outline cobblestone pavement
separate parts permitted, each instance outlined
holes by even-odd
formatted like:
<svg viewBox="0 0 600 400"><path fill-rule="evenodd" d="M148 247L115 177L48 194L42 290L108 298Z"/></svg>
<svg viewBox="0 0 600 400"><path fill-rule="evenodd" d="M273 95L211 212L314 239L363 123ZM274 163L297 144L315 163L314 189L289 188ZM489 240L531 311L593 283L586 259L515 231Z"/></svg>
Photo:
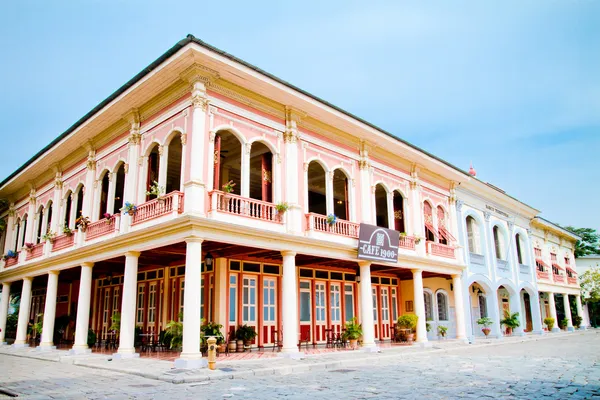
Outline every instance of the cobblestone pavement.
<svg viewBox="0 0 600 400"><path fill-rule="evenodd" d="M264 399L278 398L295 399L355 399L372 398L377 399L450 398L539 398L544 397L560 399L600 398L600 330L520 343L509 343L491 346L473 346L441 352L403 355L368 365L347 367L324 371L211 381L178 385L110 371L99 370L67 364L0 355L0 386L18 392L23 399L71 398L114 399L142 398L173 399L185 398L204 399L241 398Z"/></svg>

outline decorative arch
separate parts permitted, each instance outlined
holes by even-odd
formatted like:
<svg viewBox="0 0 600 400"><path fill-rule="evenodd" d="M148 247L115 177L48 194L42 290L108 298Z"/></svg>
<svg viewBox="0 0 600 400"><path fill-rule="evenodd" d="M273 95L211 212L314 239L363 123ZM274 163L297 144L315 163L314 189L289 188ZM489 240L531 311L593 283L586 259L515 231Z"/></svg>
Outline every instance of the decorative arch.
<svg viewBox="0 0 600 400"><path fill-rule="evenodd" d="M335 215L344 220L350 220L350 208L352 204L350 200L350 192L351 180L350 175L346 172L344 168L339 167L332 170L332 183L333 209Z"/></svg>
<svg viewBox="0 0 600 400"><path fill-rule="evenodd" d="M221 132L226 131L232 134L237 137L237 139L242 143L240 144L244 145L248 142L246 138L242 132L233 126L223 124L213 128L212 131L216 135L217 135Z"/></svg>
<svg viewBox="0 0 600 400"><path fill-rule="evenodd" d="M435 224L435 219L433 202L429 198L425 198L422 203L424 219L424 228L425 236L427 241L435 242L437 237L436 233Z"/></svg>
<svg viewBox="0 0 600 400"><path fill-rule="evenodd" d="M463 217L464 229L467 235L467 243L469 252L474 254L485 255L486 251L485 226L484 222L478 213L470 209L465 212ZM472 218L474 222L472 226L469 226L468 218Z"/></svg>
<svg viewBox="0 0 600 400"><path fill-rule="evenodd" d="M390 225L390 211L389 196L390 192L388 187L384 183L380 181L374 185L374 195L375 213L375 217L376 225L382 227L388 228L392 228Z"/></svg>
<svg viewBox="0 0 600 400"><path fill-rule="evenodd" d="M519 293L521 290L525 290L530 296L537 296L538 291L531 282L521 282L521 283L519 286Z"/></svg>
<svg viewBox="0 0 600 400"><path fill-rule="evenodd" d="M165 136L163 146L168 146L174 138L176 138L179 134L179 136L183 135L183 129L177 126L173 128L172 128L170 132Z"/></svg>
<svg viewBox="0 0 600 400"><path fill-rule="evenodd" d="M473 284L477 284L483 288L487 295L495 293L494 286L489 278L481 274L472 274L467 280L467 287L471 287Z"/></svg>
<svg viewBox="0 0 600 400"><path fill-rule="evenodd" d="M519 227L515 226L512 237L517 247L517 259L520 264L528 265L532 264L531 256L529 250L531 245L529 236L525 230Z"/></svg>
<svg viewBox="0 0 600 400"><path fill-rule="evenodd" d="M40 243L41 239L41 237L44 233L43 232L43 224L45 220L45 216L46 214L44 205L40 205L38 208L37 217L35 223L35 237L33 240L34 243Z"/></svg>
<svg viewBox="0 0 600 400"><path fill-rule="evenodd" d="M97 215L97 219L102 219L106 213L108 213L109 202L110 178L110 171L107 167L100 172L98 176L98 192ZM96 219L96 217L93 218Z"/></svg>
<svg viewBox="0 0 600 400"><path fill-rule="evenodd" d="M497 283L496 281L495 289L497 292L501 285L502 286L506 289L511 297L518 293L517 288L516 288L514 283L511 281L507 279L500 279Z"/></svg>
<svg viewBox="0 0 600 400"><path fill-rule="evenodd" d="M327 163L320 158L316 157L310 157L310 158L306 160L305 164L308 168L312 162L316 162L323 168L326 173L328 173L331 171L332 171L327 164Z"/></svg>
<svg viewBox="0 0 600 400"><path fill-rule="evenodd" d="M327 215L329 206L328 205L328 186L327 177L329 172L325 163L324 163L319 159L313 159L308 162L306 170L306 191L307 195L306 199L307 208L309 213L314 213L323 215Z"/></svg>
<svg viewBox="0 0 600 400"><path fill-rule="evenodd" d="M503 224L498 221L494 221L491 225L492 238L494 242L495 256L497 259L506 260L508 259L509 249L508 241L509 235L506 229Z"/></svg>
<svg viewBox="0 0 600 400"><path fill-rule="evenodd" d="M146 147L143 153L143 157L148 157L153 150L156 146L162 146L162 145L158 139L153 139Z"/></svg>
<svg viewBox="0 0 600 400"><path fill-rule="evenodd" d="M233 181L232 193L236 194L247 195L242 187L243 181L243 176L248 170L245 165L247 161L246 146L247 141L240 131L231 126L224 126L215 130L214 149L212 160L213 164L213 190L222 190L223 186L229 182Z"/></svg>
<svg viewBox="0 0 600 400"><path fill-rule="evenodd" d="M436 315L436 321L449 321L449 296L446 290L442 289L438 289L435 293Z"/></svg>
<svg viewBox="0 0 600 400"><path fill-rule="evenodd" d="M119 160L115 166L113 171L114 191L113 190L114 195L112 201L111 209L108 211L111 213L119 213L122 207L123 207L125 191L125 177L126 173L125 171L126 161Z"/></svg>

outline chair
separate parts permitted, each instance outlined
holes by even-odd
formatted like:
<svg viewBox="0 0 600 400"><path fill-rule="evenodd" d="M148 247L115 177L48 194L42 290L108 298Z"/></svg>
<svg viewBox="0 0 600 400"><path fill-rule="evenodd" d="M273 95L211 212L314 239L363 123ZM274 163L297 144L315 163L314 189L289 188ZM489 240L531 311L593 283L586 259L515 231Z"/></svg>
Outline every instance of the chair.
<svg viewBox="0 0 600 400"><path fill-rule="evenodd" d="M325 330L326 336L326 348L332 348L336 346L336 335L333 329L327 329Z"/></svg>
<svg viewBox="0 0 600 400"><path fill-rule="evenodd" d="M310 342L310 331L306 331L304 334L304 336L302 336L302 332L300 336L298 346L300 351L303 342L306 346L307 351Z"/></svg>
<svg viewBox="0 0 600 400"><path fill-rule="evenodd" d="M283 345L282 340L283 340L282 333L281 331L274 330L276 331L274 331L272 351L274 351L276 347L277 348L279 352L280 351Z"/></svg>

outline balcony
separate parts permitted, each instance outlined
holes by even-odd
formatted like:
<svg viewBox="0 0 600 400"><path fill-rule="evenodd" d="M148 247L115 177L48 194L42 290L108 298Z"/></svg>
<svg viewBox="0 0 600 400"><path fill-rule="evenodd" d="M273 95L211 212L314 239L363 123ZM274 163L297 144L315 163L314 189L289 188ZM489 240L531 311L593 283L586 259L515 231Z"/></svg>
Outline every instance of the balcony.
<svg viewBox="0 0 600 400"><path fill-rule="evenodd" d="M540 279L549 280L549 273L547 271L543 271L537 270L537 278Z"/></svg>
<svg viewBox="0 0 600 400"><path fill-rule="evenodd" d="M17 263L18 265L19 257L19 252L17 252L16 255L16 257L7 258L5 261L5 268L11 267L16 265Z"/></svg>
<svg viewBox="0 0 600 400"><path fill-rule="evenodd" d="M577 285L578 283L577 278L575 277L567 277L567 283L571 285Z"/></svg>
<svg viewBox="0 0 600 400"><path fill-rule="evenodd" d="M339 219L335 223L331 225L327 223L327 217L319 214L311 213L306 214L307 224L307 228L309 231L313 231L329 233L351 238L359 239L359 224Z"/></svg>
<svg viewBox="0 0 600 400"><path fill-rule="evenodd" d="M485 266L485 256L475 253L469 253L470 259L471 264L474 264L480 266Z"/></svg>
<svg viewBox="0 0 600 400"><path fill-rule="evenodd" d="M104 218L98 221L89 224L86 233L86 241L90 240L106 235L113 233L118 229L120 218L120 214L116 214L109 218Z"/></svg>
<svg viewBox="0 0 600 400"><path fill-rule="evenodd" d="M165 196L164 197L151 200L138 206L133 216L131 224L132 226L173 213L179 214L183 212L183 193L178 191L173 191Z"/></svg>
<svg viewBox="0 0 600 400"><path fill-rule="evenodd" d="M498 268L502 270L506 271L509 269L508 264L508 260L496 259L496 263Z"/></svg>
<svg viewBox="0 0 600 400"><path fill-rule="evenodd" d="M524 264L519 264L519 269L520 273L524 274L528 274L529 272L529 266Z"/></svg>
<svg viewBox="0 0 600 400"><path fill-rule="evenodd" d="M415 250L415 238L412 236L403 236L401 235L399 239L399 247L402 248L410 250Z"/></svg>
<svg viewBox="0 0 600 400"><path fill-rule="evenodd" d="M30 261L29 260L37 258L43 255L45 242L44 244L44 242L37 244L32 247L31 250L27 251L26 261Z"/></svg>
<svg viewBox="0 0 600 400"><path fill-rule="evenodd" d="M209 193L210 208L209 212L217 212L236 215L256 220L282 224L282 214L278 213L275 204L254 199L244 197L237 195L216 190L214 190Z"/></svg>
<svg viewBox="0 0 600 400"><path fill-rule="evenodd" d="M455 258L455 248L451 246L433 242L427 241L426 243L427 253L432 255L449 258Z"/></svg>
<svg viewBox="0 0 600 400"><path fill-rule="evenodd" d="M553 274L554 282L559 282L564 283L565 281L565 277L563 275Z"/></svg>
<svg viewBox="0 0 600 400"><path fill-rule="evenodd" d="M53 240L52 247L52 252L58 251L72 246L74 245L75 232L72 233L74 234L66 235L62 235L57 237Z"/></svg>

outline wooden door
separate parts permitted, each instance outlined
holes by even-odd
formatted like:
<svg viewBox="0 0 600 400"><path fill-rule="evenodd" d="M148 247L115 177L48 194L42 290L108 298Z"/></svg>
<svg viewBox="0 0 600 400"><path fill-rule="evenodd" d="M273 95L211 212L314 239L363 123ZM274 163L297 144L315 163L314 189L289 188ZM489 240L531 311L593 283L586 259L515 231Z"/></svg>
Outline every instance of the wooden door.
<svg viewBox="0 0 600 400"><path fill-rule="evenodd" d="M381 334L380 340L389 339L390 337L390 327L391 323L390 319L389 298L389 287L385 286L380 286L380 294L381 316Z"/></svg>
<svg viewBox="0 0 600 400"><path fill-rule="evenodd" d="M335 333L340 333L342 332L341 301L341 283L331 283L330 288L330 294L329 298L330 308L330 329Z"/></svg>
<svg viewBox="0 0 600 400"><path fill-rule="evenodd" d="M312 333L312 321L311 280L303 280L299 282L299 301L300 335L299 339L302 340L303 339L310 338ZM283 334L285 337L286 333L284 330Z"/></svg>
<svg viewBox="0 0 600 400"><path fill-rule="evenodd" d="M254 328L257 333L261 333L258 331L257 312L257 276L253 275L244 275L242 281L242 324L244 324ZM254 338L253 344L257 342L257 338Z"/></svg>
<svg viewBox="0 0 600 400"><path fill-rule="evenodd" d="M375 339L379 339L380 337L378 310L378 304L377 287L373 286L372 289L373 312L373 314Z"/></svg>
<svg viewBox="0 0 600 400"><path fill-rule="evenodd" d="M326 341L327 317L326 282L324 281L315 281L315 297L314 301L315 307L315 332L314 336L313 341L317 343L322 343Z"/></svg>
<svg viewBox="0 0 600 400"><path fill-rule="evenodd" d="M272 277L265 278L263 280L263 300L262 298L263 305L262 341L265 345L274 343L275 337L275 332L277 329L277 291L276 278Z"/></svg>

